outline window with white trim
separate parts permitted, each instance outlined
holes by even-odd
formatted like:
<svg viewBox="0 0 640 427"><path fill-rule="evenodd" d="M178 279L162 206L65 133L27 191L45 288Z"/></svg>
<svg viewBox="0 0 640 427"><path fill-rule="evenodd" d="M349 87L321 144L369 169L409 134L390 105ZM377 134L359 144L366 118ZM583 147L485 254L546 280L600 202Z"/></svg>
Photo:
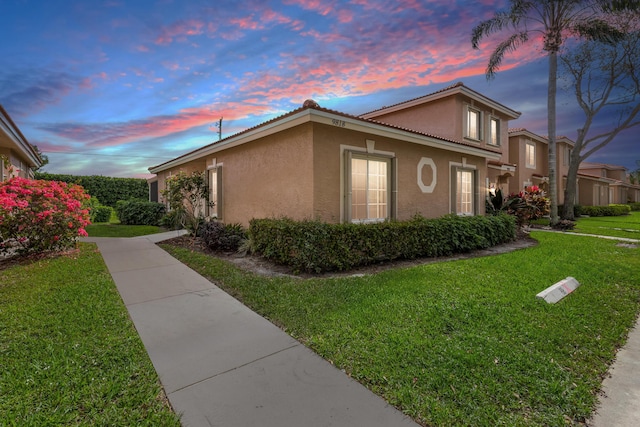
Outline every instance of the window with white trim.
<svg viewBox="0 0 640 427"><path fill-rule="evenodd" d="M466 137L472 139L477 140L481 140L482 136L481 117L482 115L480 111L469 106L467 110L466 121Z"/></svg>
<svg viewBox="0 0 640 427"><path fill-rule="evenodd" d="M455 174L455 212L459 215L472 215L475 213L474 202L475 171L470 169L457 168Z"/></svg>
<svg viewBox="0 0 640 427"><path fill-rule="evenodd" d="M525 163L527 168L536 168L536 147L534 143L528 142L525 145Z"/></svg>
<svg viewBox="0 0 640 427"><path fill-rule="evenodd" d="M491 118L490 121L489 135L489 139L488 143L495 146L499 146L500 144L500 123L499 119L495 118Z"/></svg>
<svg viewBox="0 0 640 427"><path fill-rule="evenodd" d="M209 201L208 212L208 216L212 218L222 219L222 166L219 165L208 170Z"/></svg>
<svg viewBox="0 0 640 427"><path fill-rule="evenodd" d="M352 222L372 222L383 221L392 217L392 172L392 159L388 157L351 152L347 152L346 166L347 196L346 206L347 210L347 219Z"/></svg>

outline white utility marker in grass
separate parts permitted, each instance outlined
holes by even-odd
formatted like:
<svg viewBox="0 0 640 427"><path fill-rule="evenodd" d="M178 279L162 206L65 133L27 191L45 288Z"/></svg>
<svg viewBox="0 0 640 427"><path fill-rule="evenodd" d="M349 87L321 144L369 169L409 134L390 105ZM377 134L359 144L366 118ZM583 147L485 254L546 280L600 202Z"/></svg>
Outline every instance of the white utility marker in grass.
<svg viewBox="0 0 640 427"><path fill-rule="evenodd" d="M566 296L574 291L578 287L580 286L579 282L574 278L572 277L568 277L558 282L541 292L536 295L539 298L543 299L549 303L555 303L561 300Z"/></svg>

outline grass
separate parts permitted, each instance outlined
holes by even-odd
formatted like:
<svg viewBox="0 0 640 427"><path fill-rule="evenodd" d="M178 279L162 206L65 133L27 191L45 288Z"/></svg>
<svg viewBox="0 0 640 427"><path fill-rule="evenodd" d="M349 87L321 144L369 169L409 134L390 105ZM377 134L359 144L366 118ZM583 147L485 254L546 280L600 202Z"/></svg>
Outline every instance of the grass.
<svg viewBox="0 0 640 427"><path fill-rule="evenodd" d="M606 217L582 217L578 219L574 232L628 238L640 240L640 212L634 211L629 214L631 215Z"/></svg>
<svg viewBox="0 0 640 427"><path fill-rule="evenodd" d="M86 230L90 237L134 237L159 233L167 230L157 226L133 225L124 225L117 223L98 223L96 224L92 224L86 227Z"/></svg>
<svg viewBox="0 0 640 427"><path fill-rule="evenodd" d="M80 244L78 251L66 255L14 266L0 271L0 399L1 425L31 426L57 425L162 426L180 426L178 418L167 405L157 376L100 255L94 245Z"/></svg>
<svg viewBox="0 0 640 427"><path fill-rule="evenodd" d="M224 261L182 248L163 245L171 253L264 316L421 424L431 426L561 426L580 423L591 415L602 378L635 321L639 310L640 288L637 277L640 266L640 249L617 247L616 242L566 234L532 232L540 244L535 247L502 255L426 265L359 277L303 279L289 278L268 278L243 271ZM550 305L535 297L537 293L567 276L574 276L582 286L558 304Z"/></svg>
<svg viewBox="0 0 640 427"><path fill-rule="evenodd" d="M157 226L135 225L121 225L114 208L112 210L110 220L109 222L92 224L86 227L86 231L90 237L123 237L121 238L134 237L160 233L166 231L164 228Z"/></svg>

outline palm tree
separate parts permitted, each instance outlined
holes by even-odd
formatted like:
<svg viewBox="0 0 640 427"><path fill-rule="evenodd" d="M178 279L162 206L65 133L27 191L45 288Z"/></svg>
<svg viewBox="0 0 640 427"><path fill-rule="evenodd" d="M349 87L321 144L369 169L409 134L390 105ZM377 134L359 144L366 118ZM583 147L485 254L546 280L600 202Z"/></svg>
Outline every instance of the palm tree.
<svg viewBox="0 0 640 427"><path fill-rule="evenodd" d="M580 37L594 39L608 39L617 34L601 17L621 7L625 7L628 2L595 0L539 0L535 1L519 0L510 0L508 11L496 11L493 17L478 24L472 31L472 47L479 50L480 41L484 38L507 29L514 31L509 37L497 45L490 57L486 71L487 79L493 78L505 55L514 51L529 41L531 37L537 34L542 36L543 49L549 58L548 77L548 134L549 190L551 225L558 223L557 198L556 149L556 105L558 54L567 37L573 35Z"/></svg>

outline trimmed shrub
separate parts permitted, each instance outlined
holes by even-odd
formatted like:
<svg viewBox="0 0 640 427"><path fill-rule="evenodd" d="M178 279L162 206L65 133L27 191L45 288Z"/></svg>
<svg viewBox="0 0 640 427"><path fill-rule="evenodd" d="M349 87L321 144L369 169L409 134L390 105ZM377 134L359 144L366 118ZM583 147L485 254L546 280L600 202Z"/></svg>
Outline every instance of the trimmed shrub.
<svg viewBox="0 0 640 427"><path fill-rule="evenodd" d="M116 204L119 200L139 199L148 200L149 196L148 182L144 179L134 178L120 178L101 176L79 176L64 174L53 174L42 172L35 172L35 178L50 181L57 181L71 183L81 185L89 195L96 197L103 205L115 208Z"/></svg>
<svg viewBox="0 0 640 427"><path fill-rule="evenodd" d="M158 225L165 213L165 206L160 203L143 201L141 200L129 200L125 201L119 201L116 205L116 213L121 223L125 225Z"/></svg>
<svg viewBox="0 0 640 427"><path fill-rule="evenodd" d="M256 251L274 262L291 266L297 271L319 272L351 269L357 266L392 260L444 256L486 248L515 239L516 222L514 216L504 215L463 217L450 215L437 219L414 218L403 222L393 221L369 224L329 224L318 221L296 221L289 219L255 219L250 222L249 232Z"/></svg>
<svg viewBox="0 0 640 427"><path fill-rule="evenodd" d="M99 206L95 208L91 211L92 220L91 218L92 223L105 223L110 221L111 216L113 209L107 206Z"/></svg>
<svg viewBox="0 0 640 427"><path fill-rule="evenodd" d="M640 202L631 202L633 203L629 203L629 204L631 211L640 211Z"/></svg>
<svg viewBox="0 0 640 427"><path fill-rule="evenodd" d="M610 205L608 206L581 206L580 211L580 215L586 215L594 217L607 216L617 216L628 215L632 208L628 205Z"/></svg>
<svg viewBox="0 0 640 427"><path fill-rule="evenodd" d="M574 204L573 213L574 211L574 218L579 218L582 211L582 206L577 204ZM564 205L558 205L557 209L560 216L562 216L562 215L564 211Z"/></svg>
<svg viewBox="0 0 640 427"><path fill-rule="evenodd" d="M244 240L247 239L247 233L241 224L223 224L222 222L214 221L210 221L201 224L197 234L203 241L207 247L214 250L233 251L237 251Z"/></svg>
<svg viewBox="0 0 640 427"><path fill-rule="evenodd" d="M111 207L101 205L96 197L91 197L89 201L89 207L90 219L92 223L109 222L111 217L112 209Z"/></svg>
<svg viewBox="0 0 640 427"><path fill-rule="evenodd" d="M66 249L74 245L78 236L86 236L85 226L89 224L88 196L79 185L68 185L63 182L32 180L17 177L0 183L0 255L14 252L22 254Z"/></svg>

